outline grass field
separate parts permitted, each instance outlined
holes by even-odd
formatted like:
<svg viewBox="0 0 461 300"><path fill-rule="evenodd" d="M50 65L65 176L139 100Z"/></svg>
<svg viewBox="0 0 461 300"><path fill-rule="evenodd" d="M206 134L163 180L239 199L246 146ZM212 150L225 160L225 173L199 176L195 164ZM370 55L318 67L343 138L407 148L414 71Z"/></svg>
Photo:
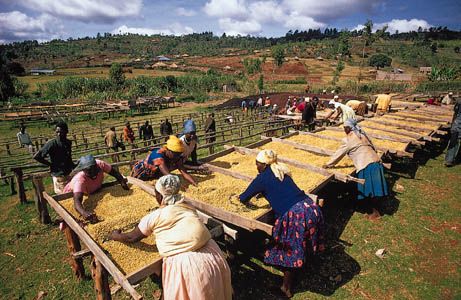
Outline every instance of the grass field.
<svg viewBox="0 0 461 300"><path fill-rule="evenodd" d="M333 184L325 189L341 196L334 198L325 193L326 204L324 208L329 240L329 249L321 259L303 271L296 286L294 299L459 299L461 295L460 281L461 281L460 259L461 223L459 195L461 195L461 165L448 169L443 166L443 153L429 160L414 172L414 179L411 166L396 167L387 176L396 194L387 215L376 221L367 220L362 213L353 211L349 186L342 184ZM41 290L48 294L44 299L94 299L92 280L76 281L67 262L68 255L63 235L56 225L39 225L33 203L20 206L16 197L8 196L8 186L0 185L0 233L0 299L33 299ZM271 288L280 284L279 272L268 266L264 266L254 252L255 244L253 237L252 243L240 245L242 251L231 263L235 299L277 299ZM147 299L151 299L159 281L147 279L137 288ZM114 299L129 299L128 294L122 291L115 294ZM375 257L375 252L382 248L386 249L385 258ZM28 199L32 199L32 188L27 184ZM48 180L46 190L52 189ZM87 258L84 265L88 268L89 262ZM56 221L56 215L52 214L52 219ZM250 247L254 251L244 251Z"/></svg>

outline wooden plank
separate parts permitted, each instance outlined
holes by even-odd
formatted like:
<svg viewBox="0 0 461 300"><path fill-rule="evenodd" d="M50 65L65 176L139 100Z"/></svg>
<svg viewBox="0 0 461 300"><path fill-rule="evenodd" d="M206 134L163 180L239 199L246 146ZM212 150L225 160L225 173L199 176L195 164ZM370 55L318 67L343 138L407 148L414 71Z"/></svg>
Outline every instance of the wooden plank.
<svg viewBox="0 0 461 300"><path fill-rule="evenodd" d="M432 130L428 129L424 129L416 127L405 125L395 122L391 122L383 120L372 118L369 119L366 120L368 121L385 125L393 126L404 129L409 131L416 132L421 133L419 134L426 133Z"/></svg>
<svg viewBox="0 0 461 300"><path fill-rule="evenodd" d="M65 222L79 237L93 254L113 277L115 281L119 284L135 299L142 299L142 297L133 287L129 282L121 271L120 271L99 246L89 235L57 201L50 196L45 192L44 195L50 206L63 218Z"/></svg>
<svg viewBox="0 0 461 300"><path fill-rule="evenodd" d="M92 254L90 250L86 248L86 249L81 250L73 253L72 256L75 258L83 258L87 256L90 256Z"/></svg>
<svg viewBox="0 0 461 300"><path fill-rule="evenodd" d="M292 146L298 149L299 149L317 154L325 156L330 156L334 154L334 151L329 150L321 148L315 146L307 145L295 142L289 141L279 138L272 138L272 141L277 142L278 142Z"/></svg>
<svg viewBox="0 0 461 300"><path fill-rule="evenodd" d="M213 172L219 173L239 179L241 179L250 182L254 179L253 177L246 175L230 170L216 166L212 165L207 163L203 165Z"/></svg>
<svg viewBox="0 0 461 300"><path fill-rule="evenodd" d="M161 274L162 263L163 259L159 259L155 261L131 273L126 276L126 277L130 284L134 285L145 279L147 277L153 274L160 276Z"/></svg>
<svg viewBox="0 0 461 300"><path fill-rule="evenodd" d="M189 197L185 197L185 202L188 203L197 209L202 211L216 218L229 223L233 224L251 231L260 230L269 234L270 235L272 231L272 225L266 224L256 220L243 217L237 214L225 211L221 209L195 199ZM128 176L127 178L129 183L134 184L138 186L145 191L151 194L151 195L155 195L155 188L138 179Z"/></svg>

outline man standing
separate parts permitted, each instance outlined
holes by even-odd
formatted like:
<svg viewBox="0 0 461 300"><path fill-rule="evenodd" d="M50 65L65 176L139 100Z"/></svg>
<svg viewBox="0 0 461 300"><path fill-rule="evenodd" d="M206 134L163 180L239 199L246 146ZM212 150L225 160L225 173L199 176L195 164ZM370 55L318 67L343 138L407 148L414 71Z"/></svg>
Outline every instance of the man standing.
<svg viewBox="0 0 461 300"><path fill-rule="evenodd" d="M205 126L204 130L208 137L206 140L207 144L215 142L216 140L215 134L216 130L216 123L214 117L214 113L210 113L212 114L209 114L207 120L206 118Z"/></svg>
<svg viewBox="0 0 461 300"><path fill-rule="evenodd" d="M140 127L139 131L139 135L140 139L144 140L144 141L153 139L154 138L153 129L151 125L150 126L149 121L145 121L145 124Z"/></svg>
<svg viewBox="0 0 461 300"><path fill-rule="evenodd" d="M123 140L128 143L132 145L132 147L134 147L134 143L135 137L134 133L131 127L129 122L126 122L126 125L123 130Z"/></svg>
<svg viewBox="0 0 461 300"><path fill-rule="evenodd" d="M450 140L448 146L447 153L445 159L445 167L451 167L455 165L458 154L460 147L461 141L461 99L456 99L454 107L454 112L452 124L450 132Z"/></svg>
<svg viewBox="0 0 461 300"><path fill-rule="evenodd" d="M316 110L314 105L311 101L309 97L305 97L305 105L304 109L302 113L302 120L303 126L308 128L309 131L313 131L315 128L315 120Z"/></svg>
<svg viewBox="0 0 461 300"><path fill-rule="evenodd" d="M162 136L166 136L166 140L168 140L168 137L173 134L172 124L167 120L169 119L165 119L165 121L161 123L160 128L161 134Z"/></svg>
<svg viewBox="0 0 461 300"><path fill-rule="evenodd" d="M72 160L72 145L71 141L67 139L68 127L66 123L62 121L57 123L55 128L56 138L50 140L34 155L34 159L41 163L50 167L51 176L53 180L54 190L56 194L61 194L65 186L71 180L70 174L74 167L74 164Z"/></svg>
<svg viewBox="0 0 461 300"><path fill-rule="evenodd" d="M26 129L24 125L21 125L20 130L21 131L17 133L17 137L20 147L27 147L29 152L29 153L33 154L33 145L30 137L28 133L25 132L25 128Z"/></svg>
<svg viewBox="0 0 461 300"><path fill-rule="evenodd" d="M117 140L115 129L115 128L113 125L107 133L106 133L104 141L105 141L106 146L117 152L119 147L124 151L125 149L125 145Z"/></svg>
<svg viewBox="0 0 461 300"><path fill-rule="evenodd" d="M183 135L179 138L183 144L184 150L182 154L185 164L189 164L194 166L198 166L197 155L197 149L198 139L196 135L196 126L194 121L189 119L185 121L184 126ZM191 161L188 160L190 156Z"/></svg>

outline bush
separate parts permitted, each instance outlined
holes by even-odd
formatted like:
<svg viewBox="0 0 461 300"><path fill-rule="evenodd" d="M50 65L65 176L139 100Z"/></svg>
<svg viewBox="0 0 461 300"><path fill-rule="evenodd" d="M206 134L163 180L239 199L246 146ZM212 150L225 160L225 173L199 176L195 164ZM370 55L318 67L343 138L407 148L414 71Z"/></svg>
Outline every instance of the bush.
<svg viewBox="0 0 461 300"><path fill-rule="evenodd" d="M307 82L305 78L296 78L298 79L286 80L278 80L274 81L274 83L279 84L307 84Z"/></svg>
<svg viewBox="0 0 461 300"><path fill-rule="evenodd" d="M123 85L125 81L125 77L123 73L123 69L121 65L118 63L113 63L109 71L109 79L113 84L117 86L121 86Z"/></svg>
<svg viewBox="0 0 461 300"><path fill-rule="evenodd" d="M386 55L379 53L380 54L376 54L370 57L369 61L369 65L378 68L376 69L382 68L386 66L390 66L392 62L392 59Z"/></svg>
<svg viewBox="0 0 461 300"><path fill-rule="evenodd" d="M455 81L439 81L435 82L429 81L419 82L415 89L416 92L425 92L442 91L446 91L450 90L454 91L457 90L457 91L461 90L461 83L460 79Z"/></svg>

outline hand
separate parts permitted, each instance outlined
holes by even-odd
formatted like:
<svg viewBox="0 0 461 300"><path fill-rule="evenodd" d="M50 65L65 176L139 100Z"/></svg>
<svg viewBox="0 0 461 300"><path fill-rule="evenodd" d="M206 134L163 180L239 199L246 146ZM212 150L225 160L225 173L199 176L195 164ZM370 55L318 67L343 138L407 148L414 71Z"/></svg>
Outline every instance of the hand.
<svg viewBox="0 0 461 300"><path fill-rule="evenodd" d="M115 229L117 230L113 230L107 237L107 240L117 240L117 237L121 234L121 230L119 229Z"/></svg>
<svg viewBox="0 0 461 300"><path fill-rule="evenodd" d="M125 178L123 178L120 182L121 185L124 190L128 190L130 189L128 185L127 184L127 179Z"/></svg>
<svg viewBox="0 0 461 300"><path fill-rule="evenodd" d="M330 166L326 164L322 165L322 169L323 168L327 169L330 168Z"/></svg>
<svg viewBox="0 0 461 300"><path fill-rule="evenodd" d="M85 220L92 224L99 222L99 220L96 215L95 213L90 213L86 212L81 216L83 216Z"/></svg>

